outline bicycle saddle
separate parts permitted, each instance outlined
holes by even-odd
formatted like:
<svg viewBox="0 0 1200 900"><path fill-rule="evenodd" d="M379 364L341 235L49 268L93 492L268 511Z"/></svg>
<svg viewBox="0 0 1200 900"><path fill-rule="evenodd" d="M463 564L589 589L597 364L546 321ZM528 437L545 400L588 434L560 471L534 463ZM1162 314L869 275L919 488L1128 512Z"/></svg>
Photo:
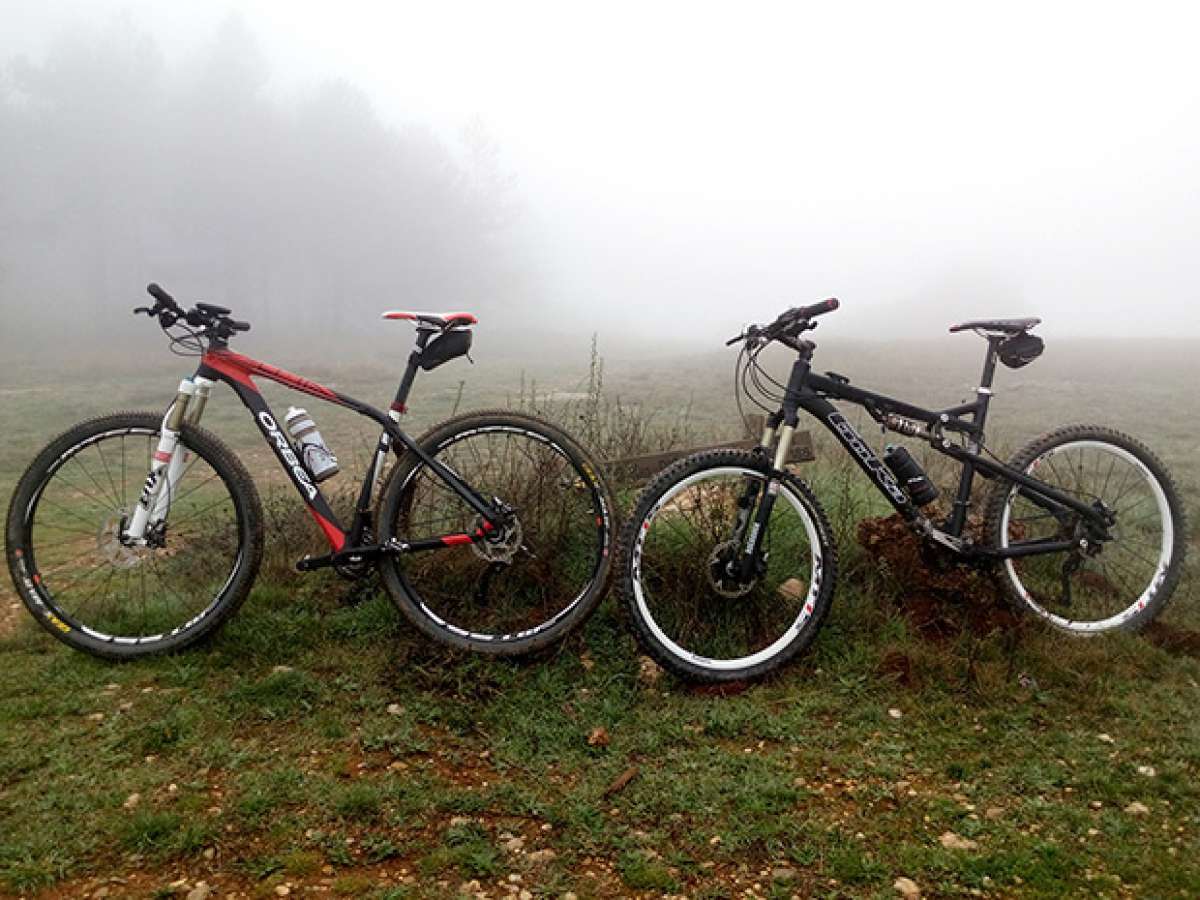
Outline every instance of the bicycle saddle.
<svg viewBox="0 0 1200 900"><path fill-rule="evenodd" d="M973 320L953 325L948 330L953 333L968 330L978 330L1013 335L1027 331L1040 323L1042 319L1035 317L1025 318Z"/></svg>
<svg viewBox="0 0 1200 900"><path fill-rule="evenodd" d="M444 328L451 326L460 326L476 324L478 320L474 315L468 312L449 312L441 313L393 310L382 313L381 318L391 320L408 320Z"/></svg>

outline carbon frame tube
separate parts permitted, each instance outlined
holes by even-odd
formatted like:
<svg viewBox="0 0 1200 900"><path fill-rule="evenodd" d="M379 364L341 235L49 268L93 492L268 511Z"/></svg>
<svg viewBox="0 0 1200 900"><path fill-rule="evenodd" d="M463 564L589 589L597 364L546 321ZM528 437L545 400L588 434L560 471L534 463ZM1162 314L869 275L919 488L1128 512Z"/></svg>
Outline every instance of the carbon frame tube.
<svg viewBox="0 0 1200 900"><path fill-rule="evenodd" d="M848 420L825 398L807 389L798 399L798 406L822 423L838 440L857 464L898 513L911 523L919 518L920 514L886 465L874 452Z"/></svg>
<svg viewBox="0 0 1200 900"><path fill-rule="evenodd" d="M909 514L884 482L891 473L824 395L828 395L862 406L891 411L932 424L941 423L943 427L957 423L961 431L981 430L986 417L989 395L985 392L974 402L940 412L920 408L889 397L858 389L810 372L798 405L823 423L838 439L896 509L909 520L915 519L918 514L910 502L906 501ZM957 445L934 441L930 444L935 450L951 457L962 464L1019 484L1039 497L1078 513L1097 524L1104 524L1101 516L1094 508L1024 473ZM956 418L955 413L977 413L978 423L969 423ZM950 417L949 423L942 421L942 415ZM985 370L984 381L990 381ZM887 474L881 478L880 469ZM865 452L858 450L860 444Z"/></svg>
<svg viewBox="0 0 1200 900"><path fill-rule="evenodd" d="M302 499L312 512L336 551L345 546L348 534L342 527L318 488L301 466L294 465L287 456L291 449L268 405L257 390L225 372L201 363L197 370L197 376L228 383L253 416L256 423L275 453ZM442 463L429 455L385 413L367 404L335 391L329 391L330 397L318 396L377 422L391 439L393 449L398 453L397 442L415 455L471 507L492 528L498 528L501 523L495 510L468 485ZM255 373L276 381L269 372ZM262 418L264 413L269 418L269 423ZM287 381L279 381L288 387Z"/></svg>

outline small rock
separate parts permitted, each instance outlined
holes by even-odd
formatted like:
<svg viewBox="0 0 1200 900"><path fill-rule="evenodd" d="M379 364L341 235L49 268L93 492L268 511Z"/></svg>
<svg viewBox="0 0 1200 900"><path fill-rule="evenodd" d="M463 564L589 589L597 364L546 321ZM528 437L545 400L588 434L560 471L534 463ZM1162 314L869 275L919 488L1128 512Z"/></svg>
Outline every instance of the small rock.
<svg viewBox="0 0 1200 900"><path fill-rule="evenodd" d="M394 716L400 716L404 711L404 707L398 703L391 703L386 708L387 713Z"/></svg>
<svg viewBox="0 0 1200 900"><path fill-rule="evenodd" d="M522 888L518 894L518 900L533 900L533 894L527 889Z"/></svg>
<svg viewBox="0 0 1200 900"><path fill-rule="evenodd" d="M1136 770L1138 774L1147 777L1155 777L1157 773L1155 767L1148 765L1139 765Z"/></svg>
<svg viewBox="0 0 1200 900"><path fill-rule="evenodd" d="M660 679L663 673L662 668L649 657L644 655L639 657L639 680L646 685L652 685L657 683Z"/></svg>
<svg viewBox="0 0 1200 900"><path fill-rule="evenodd" d="M140 793L135 792L130 794L122 804L124 809L134 809L140 803L141 797Z"/></svg>
<svg viewBox="0 0 1200 900"><path fill-rule="evenodd" d="M986 819L993 820L1000 819L1004 814L1003 808L995 806L986 808L984 815Z"/></svg>
<svg viewBox="0 0 1200 900"><path fill-rule="evenodd" d="M104 712L97 712L88 715L87 717L90 721L99 722L104 719Z"/></svg>
<svg viewBox="0 0 1200 900"><path fill-rule="evenodd" d="M277 885L274 890L275 894L279 896L287 896L291 893L289 885Z"/></svg>
<svg viewBox="0 0 1200 900"><path fill-rule="evenodd" d="M205 881L199 881L186 896L186 900L207 900L214 891Z"/></svg>
<svg viewBox="0 0 1200 900"><path fill-rule="evenodd" d="M537 864L547 862L554 859L557 854L553 849L546 848L541 850L535 851L528 854L526 858L532 863Z"/></svg>
<svg viewBox="0 0 1200 900"><path fill-rule="evenodd" d="M204 849L202 856L206 860L211 861L215 856L215 849L211 847Z"/></svg>
<svg viewBox="0 0 1200 900"><path fill-rule="evenodd" d="M805 582L798 578L793 577L783 582L777 589L777 593L786 600L802 600L806 597L807 588Z"/></svg>
<svg viewBox="0 0 1200 900"><path fill-rule="evenodd" d="M1140 801L1133 801L1124 808L1124 812L1131 815L1136 815L1140 816L1150 814L1150 808Z"/></svg>
<svg viewBox="0 0 1200 900"><path fill-rule="evenodd" d="M578 900L578 895L573 892L569 891L562 894L560 900Z"/></svg>
<svg viewBox="0 0 1200 900"><path fill-rule="evenodd" d="M295 670L293 667L286 665L276 665L271 670L272 674L278 674L289 673Z"/></svg>
<svg viewBox="0 0 1200 900"><path fill-rule="evenodd" d="M893 719L897 720L903 718L903 713L900 709L896 708L889 708L887 712L888 716Z"/></svg>
<svg viewBox="0 0 1200 900"><path fill-rule="evenodd" d="M898 877L893 884L894 889L903 897L913 900L920 897L920 890L918 885L912 880L906 877Z"/></svg>
<svg viewBox="0 0 1200 900"><path fill-rule="evenodd" d="M978 845L976 841L964 838L957 834L951 831L946 831L939 838L940 843L945 849L970 851L977 849Z"/></svg>
<svg viewBox="0 0 1200 900"><path fill-rule="evenodd" d="M512 853L519 853L524 847L524 839L521 837L515 837L505 842L504 847L507 852Z"/></svg>
<svg viewBox="0 0 1200 900"><path fill-rule="evenodd" d="M778 882L789 882L794 880L797 875L797 870L791 867L776 867L771 870L771 876L773 881Z"/></svg>
<svg viewBox="0 0 1200 900"><path fill-rule="evenodd" d="M1097 740L1109 744L1115 744L1115 739L1106 733L1101 733L1097 735Z"/></svg>
<svg viewBox="0 0 1200 900"><path fill-rule="evenodd" d="M467 825L471 823L472 819L466 816L453 816L449 823L451 827L458 827Z"/></svg>
<svg viewBox="0 0 1200 900"><path fill-rule="evenodd" d="M101 900L108 897L110 892L108 887L100 887L90 896L96 900Z"/></svg>

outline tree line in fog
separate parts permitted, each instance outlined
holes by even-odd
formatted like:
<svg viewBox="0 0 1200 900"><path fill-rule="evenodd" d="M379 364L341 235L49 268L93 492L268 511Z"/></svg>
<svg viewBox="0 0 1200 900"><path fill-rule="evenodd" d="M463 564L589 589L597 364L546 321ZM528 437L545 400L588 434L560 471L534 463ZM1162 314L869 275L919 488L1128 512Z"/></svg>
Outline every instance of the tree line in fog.
<svg viewBox="0 0 1200 900"><path fill-rule="evenodd" d="M241 20L231 19L186 59L173 59L126 18L102 28L62 34L41 59L17 58L0 62L0 311L4 318L0 342L8 351L28 347L31 339L109 336L128 332L127 316L148 280L159 281L181 299L224 303L274 335L374 328L378 312L388 307L496 309L529 302L530 279L511 231L516 199L497 163L496 149L479 126L469 126L451 143L419 124L396 126L383 122L361 91L340 80L288 93L276 90L263 54Z"/></svg>

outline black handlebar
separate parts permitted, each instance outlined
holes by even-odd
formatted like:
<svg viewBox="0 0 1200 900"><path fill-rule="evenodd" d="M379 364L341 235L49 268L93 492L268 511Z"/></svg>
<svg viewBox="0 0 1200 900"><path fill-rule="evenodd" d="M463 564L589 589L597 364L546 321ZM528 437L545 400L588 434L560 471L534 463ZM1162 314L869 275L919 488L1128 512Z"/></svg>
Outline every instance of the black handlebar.
<svg viewBox="0 0 1200 900"><path fill-rule="evenodd" d="M157 301L161 304L168 307L178 307L173 297L169 294L156 283L150 283L147 287L147 292Z"/></svg>
<svg viewBox="0 0 1200 900"><path fill-rule="evenodd" d="M767 341L774 340L782 340L787 343L798 336L801 332L817 327L811 320L821 315L838 309L841 303L835 298L829 298L823 301L806 306L792 308L780 315L774 322L767 326L749 325L743 333L728 340L725 346L730 346L741 341L763 339Z"/></svg>
<svg viewBox="0 0 1200 900"><path fill-rule="evenodd" d="M840 304L837 299L832 297L818 303L803 307L799 307L790 311L798 318L808 320L835 310L839 308Z"/></svg>
<svg viewBox="0 0 1200 900"><path fill-rule="evenodd" d="M249 332L252 326L248 322L229 319L228 314L232 311L225 307L204 303L198 303L190 310L183 310L169 293L156 283L152 283L147 286L147 291L156 301L153 308L139 307L134 310L134 314L143 313L159 319L160 326L164 329L170 328L182 318L189 325L199 329L202 336L224 341L236 332Z"/></svg>

